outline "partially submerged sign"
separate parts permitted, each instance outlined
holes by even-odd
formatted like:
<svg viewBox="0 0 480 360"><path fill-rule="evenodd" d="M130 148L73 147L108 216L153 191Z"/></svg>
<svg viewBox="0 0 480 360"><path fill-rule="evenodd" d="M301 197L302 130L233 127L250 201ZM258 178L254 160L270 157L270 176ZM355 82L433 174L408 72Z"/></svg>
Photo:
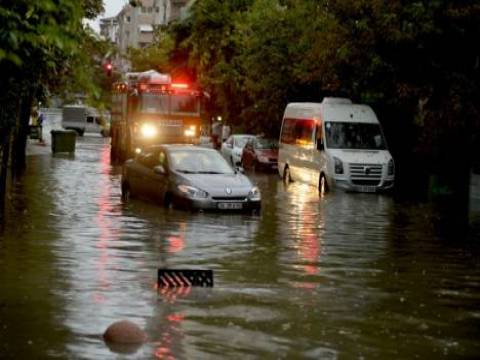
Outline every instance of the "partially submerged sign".
<svg viewBox="0 0 480 360"><path fill-rule="evenodd" d="M158 269L158 288L181 287L213 287L214 282L213 277L213 270L203 270L181 269Z"/></svg>

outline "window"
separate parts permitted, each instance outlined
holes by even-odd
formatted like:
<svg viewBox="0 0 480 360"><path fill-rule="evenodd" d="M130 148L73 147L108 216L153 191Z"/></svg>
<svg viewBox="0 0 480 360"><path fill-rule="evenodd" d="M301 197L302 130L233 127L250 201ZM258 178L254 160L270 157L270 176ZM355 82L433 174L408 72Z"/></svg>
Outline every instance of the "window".
<svg viewBox="0 0 480 360"><path fill-rule="evenodd" d="M199 98L196 96L188 94L173 94L171 97L171 110L173 114L177 112L182 113L199 113Z"/></svg>
<svg viewBox="0 0 480 360"><path fill-rule="evenodd" d="M146 152L148 153L140 154L139 157L139 163L149 168L152 168L152 170L154 166L158 165L159 158L155 152Z"/></svg>
<svg viewBox="0 0 480 360"><path fill-rule="evenodd" d="M169 110L169 98L167 94L159 92L160 93L142 93L141 95L140 108L140 112L149 113L161 113L166 114Z"/></svg>
<svg viewBox="0 0 480 360"><path fill-rule="evenodd" d="M305 146L309 146L313 145L313 138L315 126L315 121L312 119L299 119L285 118L282 129L281 140L282 143L300 145Z"/></svg>
<svg viewBox="0 0 480 360"><path fill-rule="evenodd" d="M330 122L325 122L325 132L327 145L329 148L346 149L361 149L382 150L386 149L385 141L379 124L369 123Z"/></svg>

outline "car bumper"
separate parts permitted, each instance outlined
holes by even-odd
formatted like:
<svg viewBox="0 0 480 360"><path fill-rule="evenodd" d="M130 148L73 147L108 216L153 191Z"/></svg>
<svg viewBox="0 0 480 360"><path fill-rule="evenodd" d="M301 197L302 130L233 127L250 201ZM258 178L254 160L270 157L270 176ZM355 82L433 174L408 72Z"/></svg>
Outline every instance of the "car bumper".
<svg viewBox="0 0 480 360"><path fill-rule="evenodd" d="M377 185L371 186L373 185L357 185L347 180L341 179L335 179L335 187L350 192L368 192L372 193L377 192L385 192L393 189L394 185L394 180L386 180L382 181Z"/></svg>
<svg viewBox="0 0 480 360"><path fill-rule="evenodd" d="M181 208L194 209L198 210L221 211L244 211L259 210L261 207L261 201L253 201L249 200L245 201L230 201L226 199L225 200L201 199L195 199L178 196L174 199L174 205Z"/></svg>
<svg viewBox="0 0 480 360"><path fill-rule="evenodd" d="M257 168L261 170L270 171L277 171L278 169L278 163L276 162L257 162L256 167Z"/></svg>

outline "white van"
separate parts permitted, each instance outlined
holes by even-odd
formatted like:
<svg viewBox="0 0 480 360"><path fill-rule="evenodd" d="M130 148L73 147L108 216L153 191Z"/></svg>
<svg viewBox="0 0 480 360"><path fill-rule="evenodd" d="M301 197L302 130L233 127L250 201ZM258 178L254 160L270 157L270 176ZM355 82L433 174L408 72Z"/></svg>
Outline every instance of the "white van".
<svg viewBox="0 0 480 360"><path fill-rule="evenodd" d="M335 188L340 188L351 191L372 192L391 189L394 185L394 161L387 148L385 139L379 122L373 110L368 105L353 104L350 99L338 98L325 98L321 103L291 103L287 105L283 119L279 144L278 170L283 179L288 182L296 180L318 186L320 192L326 192Z"/></svg>
<svg viewBox="0 0 480 360"><path fill-rule="evenodd" d="M82 104L78 105L64 105L62 111L62 128L74 130L82 137L85 132L98 133L105 137L109 135L109 127L110 121L108 113L101 113L96 109Z"/></svg>

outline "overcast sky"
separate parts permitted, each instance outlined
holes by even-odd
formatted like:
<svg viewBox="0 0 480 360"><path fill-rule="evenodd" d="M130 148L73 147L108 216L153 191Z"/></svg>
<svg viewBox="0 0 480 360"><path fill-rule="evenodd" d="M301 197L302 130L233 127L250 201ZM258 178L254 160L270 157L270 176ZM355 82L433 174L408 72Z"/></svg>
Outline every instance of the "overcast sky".
<svg viewBox="0 0 480 360"><path fill-rule="evenodd" d="M91 22L89 22L95 31L99 32L99 22L100 18L112 17L113 16L117 15L122 8L128 1L129 0L103 0L105 11L105 13L100 15L95 21Z"/></svg>

